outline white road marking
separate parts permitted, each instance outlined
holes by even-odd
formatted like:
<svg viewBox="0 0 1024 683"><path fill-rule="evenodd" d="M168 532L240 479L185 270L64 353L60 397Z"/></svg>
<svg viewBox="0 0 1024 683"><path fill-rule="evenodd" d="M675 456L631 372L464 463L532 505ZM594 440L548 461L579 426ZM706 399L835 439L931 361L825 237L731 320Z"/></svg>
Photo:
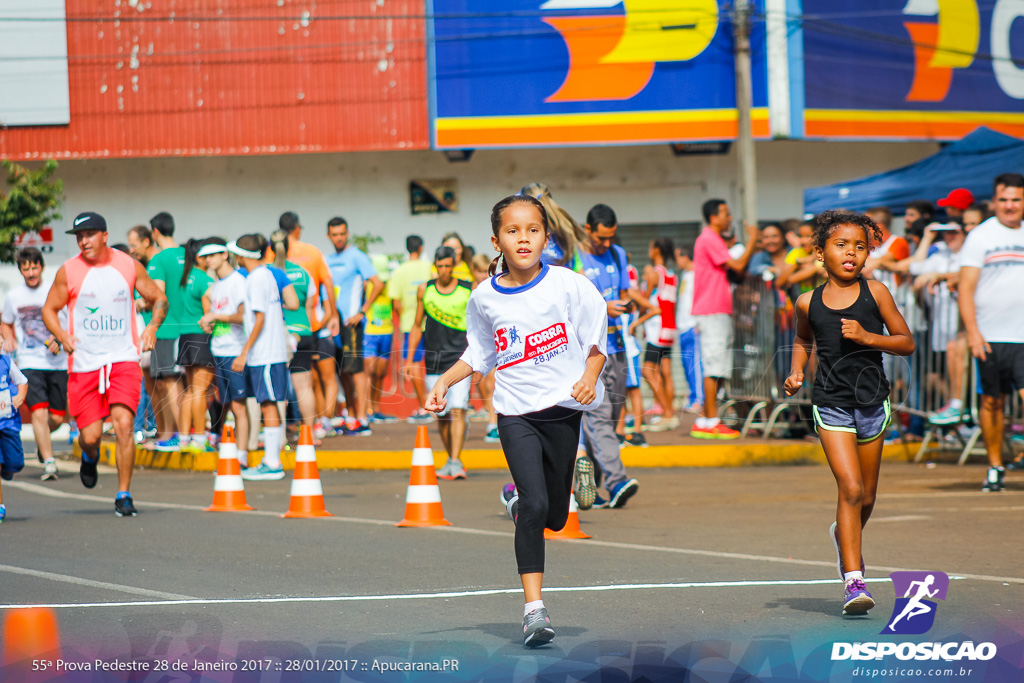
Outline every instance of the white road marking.
<svg viewBox="0 0 1024 683"><path fill-rule="evenodd" d="M195 599L190 596L151 590L87 579L79 577L0 564L0 572L4 572L40 578L66 583L138 595L171 600L184 600Z"/></svg>
<svg viewBox="0 0 1024 683"><path fill-rule="evenodd" d="M835 561L821 561L740 553L668 547L589 539L579 542L586 545L628 550L634 550L741 560L835 568ZM4 485L53 497L63 497L109 503L109 499L91 495L67 493L25 482L10 482ZM513 538L515 533L451 526L424 527L431 531L509 538ZM341 522L393 527L393 521L346 517L323 517L315 520L323 522ZM1005 583L1024 584L1024 578L973 574L954 572L957 576L977 580ZM203 511L203 506L168 503L145 502L140 504L149 507ZM918 568L882 566L872 564L872 570L889 572L896 571L922 571ZM282 513L260 510L236 514L244 515L278 517Z"/></svg>
<svg viewBox="0 0 1024 683"><path fill-rule="evenodd" d="M927 520L931 517L924 515L903 515L901 516L877 517L872 517L870 521L874 524L885 522L895 522L916 521Z"/></svg>
<svg viewBox="0 0 1024 683"><path fill-rule="evenodd" d="M508 588L409 594L302 597L204 599L186 598L151 601L77 603L58 603L27 605L12 604L0 605L0 609L18 609L34 607L43 607L55 609L117 607L200 605L318 603L426 599L446 599L464 597L476 597L522 593L522 588ZM799 585L835 585L839 583L839 579L821 579L817 580L766 580L626 584L565 587L545 587L544 592L551 593L603 592L633 590L740 587ZM889 578L867 578L866 583L889 583Z"/></svg>

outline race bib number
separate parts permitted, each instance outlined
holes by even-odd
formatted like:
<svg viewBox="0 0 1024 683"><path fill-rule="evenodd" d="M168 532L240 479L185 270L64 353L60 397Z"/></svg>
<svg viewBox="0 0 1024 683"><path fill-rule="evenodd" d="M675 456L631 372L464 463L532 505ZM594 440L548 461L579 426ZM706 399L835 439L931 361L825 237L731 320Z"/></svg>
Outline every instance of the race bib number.
<svg viewBox="0 0 1024 683"><path fill-rule="evenodd" d="M10 418L13 414L13 407L10 389L0 391L0 418Z"/></svg>

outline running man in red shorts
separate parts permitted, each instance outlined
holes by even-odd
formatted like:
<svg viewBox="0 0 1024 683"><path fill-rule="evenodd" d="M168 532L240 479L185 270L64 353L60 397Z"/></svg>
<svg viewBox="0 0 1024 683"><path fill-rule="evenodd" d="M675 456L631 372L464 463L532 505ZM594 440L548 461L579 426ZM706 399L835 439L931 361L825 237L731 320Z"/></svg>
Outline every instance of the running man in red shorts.
<svg viewBox="0 0 1024 683"><path fill-rule="evenodd" d="M68 233L76 236L80 254L64 263L57 273L43 309L43 320L49 330L62 345L69 358L68 398L69 410L79 426L82 453L80 477L87 489L97 484L97 465L104 418L110 416L114 426L119 489L115 501L115 513L119 516L135 516L137 512L129 491L135 456L133 425L134 413L139 402L142 374L139 362L140 352L154 348L156 331L167 313L167 297L146 273L145 267L128 255L107 247L108 234L105 219L97 213L87 212L78 215ZM150 324L140 333L136 326L134 290L152 306L153 315ZM68 310L68 331L61 328L57 313L66 306Z"/></svg>

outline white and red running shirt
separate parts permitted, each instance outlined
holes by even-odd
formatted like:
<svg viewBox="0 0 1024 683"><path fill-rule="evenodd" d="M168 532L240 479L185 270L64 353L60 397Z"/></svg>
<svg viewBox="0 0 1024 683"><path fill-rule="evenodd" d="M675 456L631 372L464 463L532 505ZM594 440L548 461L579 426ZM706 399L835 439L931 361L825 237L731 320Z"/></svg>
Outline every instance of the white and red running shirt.
<svg viewBox="0 0 1024 683"><path fill-rule="evenodd" d="M504 415L522 415L556 406L588 411L597 408L603 401L604 388L601 380L595 383L596 399L586 407L571 397L573 387L582 377L592 347L606 355L608 317L606 304L600 293L586 277L567 268L544 265L539 275L528 284L520 287L506 287L497 283L500 275L481 282L470 296L467 308L467 334L468 346L461 359L484 376L497 367L493 399L495 412Z"/></svg>
<svg viewBox="0 0 1024 683"><path fill-rule="evenodd" d="M139 332L137 328L133 295L136 281L136 266L133 258L117 250L109 249L110 261L104 265L90 265L79 255L64 263L69 297L68 308L69 334L77 339L74 352L68 359L69 371L78 373L91 372L114 363L139 361Z"/></svg>
<svg viewBox="0 0 1024 683"><path fill-rule="evenodd" d="M650 301L659 308L660 314L648 319L644 324L646 341L657 346L668 348L673 346L676 333L676 309L678 293L677 278L674 272L670 271L661 265L654 266L658 276L658 282Z"/></svg>

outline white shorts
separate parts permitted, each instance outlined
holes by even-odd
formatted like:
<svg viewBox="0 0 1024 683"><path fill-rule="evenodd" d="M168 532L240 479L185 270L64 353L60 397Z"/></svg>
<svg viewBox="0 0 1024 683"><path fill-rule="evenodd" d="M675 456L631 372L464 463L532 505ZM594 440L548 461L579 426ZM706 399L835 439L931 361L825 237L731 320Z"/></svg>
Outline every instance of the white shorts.
<svg viewBox="0 0 1024 683"><path fill-rule="evenodd" d="M463 380L450 387L445 397L447 402L445 410L437 414L442 416L448 414L451 409L461 409L465 410L469 408L469 400L472 381L471 377L468 377ZM441 375L433 375L427 374L425 377L427 392L431 391Z"/></svg>
<svg viewBox="0 0 1024 683"><path fill-rule="evenodd" d="M700 345L704 376L715 378L731 378L733 366L733 324L730 314L714 314L708 315L694 316L700 337Z"/></svg>

